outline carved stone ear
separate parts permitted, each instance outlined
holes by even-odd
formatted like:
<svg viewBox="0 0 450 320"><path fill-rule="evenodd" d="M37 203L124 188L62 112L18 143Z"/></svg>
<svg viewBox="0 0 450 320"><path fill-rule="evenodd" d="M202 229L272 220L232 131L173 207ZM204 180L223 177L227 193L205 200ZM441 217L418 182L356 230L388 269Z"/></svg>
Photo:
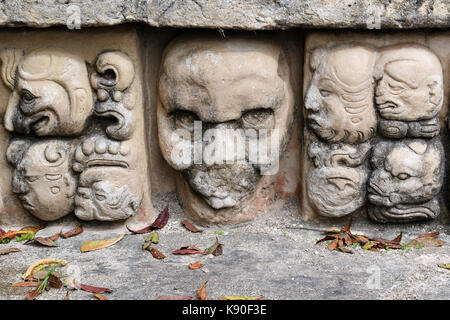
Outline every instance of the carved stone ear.
<svg viewBox="0 0 450 320"><path fill-rule="evenodd" d="M22 140L18 140L14 141L8 146L6 154L7 159L12 165L16 166L21 159L22 159L25 152L28 148L30 144L30 142Z"/></svg>
<svg viewBox="0 0 450 320"><path fill-rule="evenodd" d="M0 52L0 59L2 63L0 71L1 77L3 81L8 88L12 90L14 89L16 74L17 67L24 54L23 50L12 48L6 48Z"/></svg>
<svg viewBox="0 0 450 320"><path fill-rule="evenodd" d="M433 105L438 106L441 104L443 98L443 94L442 85L437 79L433 79L433 77L430 77L428 81L429 95L429 100Z"/></svg>
<svg viewBox="0 0 450 320"><path fill-rule="evenodd" d="M314 49L311 54L310 61L310 69L311 71L315 71L318 67L325 56L326 54L326 49L321 47Z"/></svg>
<svg viewBox="0 0 450 320"><path fill-rule="evenodd" d="M91 76L91 84L95 90L103 89L105 90L112 89L112 97L114 101L120 101L125 90L128 89L134 80L135 72L133 63L127 55L118 51L112 51L110 52L106 52L99 55L96 61L96 71ZM100 90L100 95L104 95L104 92ZM99 100L102 100L103 96L99 96Z"/></svg>

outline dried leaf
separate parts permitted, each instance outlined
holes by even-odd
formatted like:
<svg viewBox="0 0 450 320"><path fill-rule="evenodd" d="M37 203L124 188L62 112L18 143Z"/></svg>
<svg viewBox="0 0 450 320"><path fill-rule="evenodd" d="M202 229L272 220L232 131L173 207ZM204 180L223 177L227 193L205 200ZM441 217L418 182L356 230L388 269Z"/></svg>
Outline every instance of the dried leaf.
<svg viewBox="0 0 450 320"><path fill-rule="evenodd" d="M328 246L328 250L332 251L336 249L338 244L338 239L336 239L331 242L330 243Z"/></svg>
<svg viewBox="0 0 450 320"><path fill-rule="evenodd" d="M192 223L187 220L183 220L181 223L186 229L194 233L200 233L204 231L200 229L199 229L192 224Z"/></svg>
<svg viewBox="0 0 450 320"><path fill-rule="evenodd" d="M50 237L45 238L43 237L37 237L31 240L29 240L24 244L27 244L31 242L35 242L40 244L44 246L51 247L56 247L58 246L54 241L50 239Z"/></svg>
<svg viewBox="0 0 450 320"><path fill-rule="evenodd" d="M148 237L147 237L145 241L148 242L155 243L153 244L158 244L159 242L159 235L156 231L151 233L150 233Z"/></svg>
<svg viewBox="0 0 450 320"><path fill-rule="evenodd" d="M69 293L69 291L66 291L66 296L65 294L64 300L70 300Z"/></svg>
<svg viewBox="0 0 450 320"><path fill-rule="evenodd" d="M35 300L41 293L41 291L37 289L35 289L31 291L26 294L26 299L29 300Z"/></svg>
<svg viewBox="0 0 450 320"><path fill-rule="evenodd" d="M127 225L127 229L131 232L137 234L144 234L156 229L162 229L167 223L169 218L169 214L168 207L167 205L164 210L160 212L160 213L156 219L151 225L141 229L137 230L134 230L130 229Z"/></svg>
<svg viewBox="0 0 450 320"><path fill-rule="evenodd" d="M21 282L15 283L10 286L14 287L36 287L40 284L36 281L25 281Z"/></svg>
<svg viewBox="0 0 450 320"><path fill-rule="evenodd" d="M347 248L343 247L339 248L339 251L341 251L345 253L353 254L354 252L351 250Z"/></svg>
<svg viewBox="0 0 450 320"><path fill-rule="evenodd" d="M161 296L155 299L156 300L192 300L192 296L185 296L179 295L181 296Z"/></svg>
<svg viewBox="0 0 450 320"><path fill-rule="evenodd" d="M0 230L0 236L2 236L7 232L5 231L4 231L1 227Z"/></svg>
<svg viewBox="0 0 450 320"><path fill-rule="evenodd" d="M17 248L9 248L11 249L0 250L0 255L4 255L15 252L19 252L21 251Z"/></svg>
<svg viewBox="0 0 450 320"><path fill-rule="evenodd" d="M196 269L202 268L205 265L203 264L199 261L195 261L197 262L194 262L190 264L189 265L189 269L195 270Z"/></svg>
<svg viewBox="0 0 450 320"><path fill-rule="evenodd" d="M207 300L206 290L206 286L208 282L207 280L206 283L205 281L199 289L198 288L197 295L199 300Z"/></svg>
<svg viewBox="0 0 450 320"><path fill-rule="evenodd" d="M57 233L59 234L56 234L47 238L52 241L57 241L61 235L61 233Z"/></svg>
<svg viewBox="0 0 450 320"><path fill-rule="evenodd" d="M193 245L187 245L189 246L184 246L179 249L172 252L172 254L176 255L180 255L197 254L206 254L197 247Z"/></svg>
<svg viewBox="0 0 450 320"><path fill-rule="evenodd" d="M125 234L115 238L110 239L96 240L89 241L83 244L80 248L81 252L87 252L101 249L112 246L121 240L125 237Z"/></svg>
<svg viewBox="0 0 450 320"><path fill-rule="evenodd" d="M156 259L165 259L166 257L165 255L158 250L152 247L149 246L145 249L150 252L151 252L152 256Z"/></svg>
<svg viewBox="0 0 450 320"><path fill-rule="evenodd" d="M340 236L337 234L335 235L328 235L321 239L317 241L316 240L316 244L317 244L324 241L333 240L338 238Z"/></svg>
<svg viewBox="0 0 450 320"><path fill-rule="evenodd" d="M50 265L54 265L58 264L62 266L64 266L68 263L66 260L46 259L42 259L32 264L22 276L23 279L25 279L31 275L32 275L37 272Z"/></svg>
<svg viewBox="0 0 450 320"><path fill-rule="evenodd" d="M217 256L222 255L223 251L222 245L219 241L217 236L216 235L216 240L214 244L211 246L204 250L204 254L212 254L215 256Z"/></svg>
<svg viewBox="0 0 450 320"><path fill-rule="evenodd" d="M50 286L51 287L56 289L60 289L63 285L62 281L56 276L52 274L53 275L50 275L48 279L48 283Z"/></svg>
<svg viewBox="0 0 450 320"><path fill-rule="evenodd" d="M92 294L95 295L93 296L99 300L110 300L105 297L97 293Z"/></svg>
<svg viewBox="0 0 450 320"><path fill-rule="evenodd" d="M438 264L438 267L443 268L449 270L450 270L450 263L446 264Z"/></svg>
<svg viewBox="0 0 450 320"><path fill-rule="evenodd" d="M221 300L261 300L265 297L262 296L257 298L250 297L238 296L225 296L218 299Z"/></svg>
<svg viewBox="0 0 450 320"><path fill-rule="evenodd" d="M442 240L436 239L433 237L432 237L421 236L417 238L408 243L408 246L417 247L417 246L428 247L438 247L442 246L445 242Z"/></svg>
<svg viewBox="0 0 450 320"><path fill-rule="evenodd" d="M11 231L5 232L0 237L0 241L1 243L4 239L8 239L11 240L17 237L21 237L18 240L19 241L32 239L37 232L43 228L44 228L45 224L41 224L36 226L31 226L25 227L20 230L16 231ZM21 236L29 234L29 237L22 237Z"/></svg>
<svg viewBox="0 0 450 320"><path fill-rule="evenodd" d="M426 233L419 236L418 237L418 238L425 237L430 237L435 238L440 235L440 232L435 232L431 233Z"/></svg>
<svg viewBox="0 0 450 320"><path fill-rule="evenodd" d="M99 287L91 286L89 285L79 284L79 289L80 289L87 292L94 293L112 293L113 291L111 289Z"/></svg>
<svg viewBox="0 0 450 320"><path fill-rule="evenodd" d="M156 229L162 229L167 223L169 218L169 214L168 207L167 205L164 210L160 213L156 219L150 227Z"/></svg>
<svg viewBox="0 0 450 320"><path fill-rule="evenodd" d="M61 237L65 238L64 239L72 237L82 233L84 231L82 225L80 225L75 228L65 233L60 233Z"/></svg>

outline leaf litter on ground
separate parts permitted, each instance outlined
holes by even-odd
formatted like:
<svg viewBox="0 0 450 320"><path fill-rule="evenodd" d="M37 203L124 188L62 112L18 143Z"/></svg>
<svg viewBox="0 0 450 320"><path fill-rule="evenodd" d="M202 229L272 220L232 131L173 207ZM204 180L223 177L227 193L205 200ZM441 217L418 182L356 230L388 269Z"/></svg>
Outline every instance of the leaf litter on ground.
<svg viewBox="0 0 450 320"><path fill-rule="evenodd" d="M190 221L186 220L183 220L181 223L186 229L194 233L199 233L203 232L203 230L199 229L193 225Z"/></svg>
<svg viewBox="0 0 450 320"><path fill-rule="evenodd" d="M93 240L86 242L81 246L80 251L84 253L84 252L95 251L93 250L98 250L109 247L115 244L121 240L125 237L125 234L115 238L98 240Z"/></svg>
<svg viewBox="0 0 450 320"><path fill-rule="evenodd" d="M41 223L40 225L32 226L25 227L19 230L13 231L15 230L10 230L6 233L3 229L2 232L3 233L0 237L0 243L5 244L3 243L8 243L12 240L14 239L17 241L29 240L33 239L35 235L37 232L45 227L45 223Z"/></svg>
<svg viewBox="0 0 450 320"><path fill-rule="evenodd" d="M326 241L330 241L328 245L328 249L332 251L334 250L352 254L354 253L352 249L348 249L348 247L358 244L365 250L377 252L381 249L401 249L402 245L400 244L402 237L402 233L392 240L380 238L373 238L366 236L362 235L352 234L351 230L352 222L353 222L351 218L348 225L338 230L335 229L326 231L326 236L316 242L316 244Z"/></svg>
<svg viewBox="0 0 450 320"><path fill-rule="evenodd" d="M0 255L4 255L9 254L15 252L19 252L21 251L17 248L9 248L11 249L0 250Z"/></svg>

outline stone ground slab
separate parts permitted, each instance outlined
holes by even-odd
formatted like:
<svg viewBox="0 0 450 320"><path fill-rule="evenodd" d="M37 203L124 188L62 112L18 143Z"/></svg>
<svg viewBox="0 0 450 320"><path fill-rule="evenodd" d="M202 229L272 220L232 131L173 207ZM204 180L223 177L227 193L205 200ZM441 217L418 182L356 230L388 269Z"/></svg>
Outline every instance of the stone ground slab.
<svg viewBox="0 0 450 320"><path fill-rule="evenodd" d="M352 228L352 232L371 236L394 238L401 230L404 235L402 243L408 241L425 232L441 231L440 239L446 242L443 247L399 250L377 253L356 248L353 255L328 250L325 243L314 244L323 234L318 230L333 226L300 221L295 204L286 204L281 212L259 217L254 222L231 226L216 226L205 228L204 233L192 233L180 226L184 216L173 193L154 200L156 210L161 210L168 202L171 215L167 226L160 230L160 243L153 246L168 256L164 261L154 259L149 252L143 251L141 247L147 235L128 235L114 246L97 251L81 253L79 249L85 241L115 237L124 232L120 227L99 233L100 228L107 229L105 225L86 225L84 233L72 238L58 240L59 247L50 248L13 242L0 246L1 250L16 246L21 252L0 256L1 275L0 282L0 299L23 299L30 288L13 288L10 284L21 281L21 276L32 263L43 258L67 259L69 264L80 267L82 283L111 288L115 292L104 295L111 299L139 300L154 299L162 295L192 295L195 299L197 289L208 279L207 294L210 299L217 299L225 295L263 296L267 299L423 299L448 299L450 295L450 271L437 267L437 263L450 263L450 234L448 226L437 223L402 225L380 225L358 218ZM203 249L214 243L216 232L223 246L223 256L202 255L182 256L170 255L171 251L192 243ZM53 289L41 295L38 299L51 299L62 300L65 295L65 288L58 290ZM378 267L380 272L380 289L371 289L367 284L368 279L376 273ZM82 291L70 291L70 299L95 299L92 294ZM59 232L62 225L49 225L37 235L46 236ZM200 261L206 266L198 270L189 270L188 263ZM65 225L65 231L71 227Z"/></svg>

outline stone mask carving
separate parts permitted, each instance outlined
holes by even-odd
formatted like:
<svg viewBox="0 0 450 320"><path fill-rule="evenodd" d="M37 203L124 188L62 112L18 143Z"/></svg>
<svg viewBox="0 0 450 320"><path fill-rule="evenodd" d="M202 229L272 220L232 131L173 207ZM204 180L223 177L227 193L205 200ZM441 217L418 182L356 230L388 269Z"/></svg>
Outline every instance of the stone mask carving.
<svg viewBox="0 0 450 320"><path fill-rule="evenodd" d="M381 132L384 136L393 138L410 137L418 137L431 138L439 134L439 122L436 117L442 106L443 98L443 79L442 68L439 60L435 54L425 47L414 44L400 44L402 45L391 46L381 49L376 65L375 75L377 82L375 96L377 108L381 116L380 126Z"/></svg>
<svg viewBox="0 0 450 320"><path fill-rule="evenodd" d="M15 167L12 182L12 191L17 194L26 210L41 220L50 221L56 220L72 212L73 208L73 198L76 186L76 179L70 169L70 162L71 148L70 143L58 140L46 140L33 143L23 140L16 140L11 143L7 151L7 160Z"/></svg>
<svg viewBox="0 0 450 320"><path fill-rule="evenodd" d="M444 155L442 145L438 139L406 139L395 142L384 141L377 144L374 148L371 162L374 169L371 175L368 186L369 200L374 206L369 207L369 215L374 219L380 222L402 222L435 218L439 213L439 206L436 197L442 187L444 166Z"/></svg>
<svg viewBox="0 0 450 320"><path fill-rule="evenodd" d="M321 139L326 142L333 143L341 142L348 143L360 143L369 140L375 134L376 124L376 115L373 103L373 82L372 73L375 61L375 50L364 45L352 44L333 47L328 49L320 48L313 51L310 60L310 68L313 73L310 85L305 95L305 107L307 111L307 122L310 129Z"/></svg>
<svg viewBox="0 0 450 320"><path fill-rule="evenodd" d="M77 191L75 198L75 215L82 220L91 220L110 221L126 219L136 214L141 205L143 197L142 185L139 181L137 173L129 168L129 148L121 142L110 140L104 137L99 136L94 136L82 142L75 152L75 161L73 165L74 170L80 173Z"/></svg>
<svg viewBox="0 0 450 320"><path fill-rule="evenodd" d="M2 77L4 81L13 91L10 97L4 118L4 126L8 131L26 134L34 134L38 136L67 136L78 135L83 131L86 119L91 115L93 106L93 98L85 61L76 56L58 49L42 49L31 52L22 57L15 51L10 49L5 51L1 54L3 63L2 70Z"/></svg>
<svg viewBox="0 0 450 320"><path fill-rule="evenodd" d="M172 167L182 172L188 184L180 183L178 190L182 197L185 205L192 208L184 208L194 219L210 222L239 222L240 210L248 205L261 177L261 165L250 163L246 161L218 164L195 163L191 161L182 165L173 161L171 154L182 139L173 135L176 129L183 129L194 133L194 121L202 121L203 134L207 129L267 129L269 138L274 130L278 129L280 146L285 145L293 111L293 96L289 81L289 71L283 51L280 47L270 42L245 38L185 37L173 41L167 48L163 58L159 83L158 128L160 145L163 156ZM278 159L283 147L279 152L272 156Z"/></svg>
<svg viewBox="0 0 450 320"><path fill-rule="evenodd" d="M369 172L366 162L369 155L371 146L368 142L355 146L344 144L334 144L330 146L320 142L312 142L309 146L309 156L313 161L315 168L310 171L307 178L307 184L308 196L312 204L321 215L331 217L340 217L352 213L366 203L366 184Z"/></svg>

